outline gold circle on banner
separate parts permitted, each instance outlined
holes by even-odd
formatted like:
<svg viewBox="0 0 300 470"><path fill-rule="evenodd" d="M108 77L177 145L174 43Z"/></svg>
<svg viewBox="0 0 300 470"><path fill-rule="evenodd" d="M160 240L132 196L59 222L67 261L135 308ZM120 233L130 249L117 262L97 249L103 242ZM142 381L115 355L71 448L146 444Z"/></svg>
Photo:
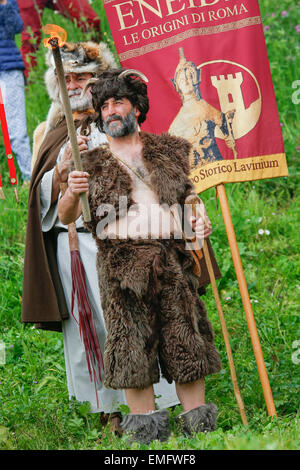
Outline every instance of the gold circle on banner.
<svg viewBox="0 0 300 470"><path fill-rule="evenodd" d="M11 181L11 183L15 183L16 181L16 179L12 178Z"/></svg>
<svg viewBox="0 0 300 470"><path fill-rule="evenodd" d="M211 76L211 83L217 90L219 98L221 110L224 114L230 111L234 111L234 115L231 124L234 137L236 140L246 135L254 128L258 121L261 113L262 103L262 99L261 90L257 79L251 70L240 64L232 61L219 59L211 61L205 62L197 66L198 70L206 66L218 63L224 63L236 66L247 72L254 81L259 95L258 99L251 103L248 108L245 107L241 88L243 80L242 72L234 72L235 78L231 72L227 73L227 79L224 75L218 76ZM216 127L215 134L216 137L224 139L224 136L220 130ZM229 100L229 95L231 95L231 100Z"/></svg>

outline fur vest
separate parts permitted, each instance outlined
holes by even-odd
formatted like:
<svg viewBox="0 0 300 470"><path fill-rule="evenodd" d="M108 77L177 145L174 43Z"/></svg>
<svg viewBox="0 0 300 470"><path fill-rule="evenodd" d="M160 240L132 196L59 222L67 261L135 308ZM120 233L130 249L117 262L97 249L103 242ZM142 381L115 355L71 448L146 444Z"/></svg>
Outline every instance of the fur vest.
<svg viewBox="0 0 300 470"><path fill-rule="evenodd" d="M189 177L189 166L188 155L191 147L190 143L181 138L165 134L160 136L152 134L141 132L140 136L143 144L143 162L150 176L150 183L157 195L160 204L166 204L170 207L175 204L184 205L185 198L194 190ZM96 237L97 225L104 215L97 214L98 207L105 204L113 207L117 216L125 215L129 207L133 204L131 179L128 172L111 153L108 145L104 145L83 154L83 166L90 176L89 200L91 211L92 222L85 224L92 232L99 245L99 241ZM127 198L127 207L124 207L124 214L119 213L119 202L121 196Z"/></svg>
<svg viewBox="0 0 300 470"><path fill-rule="evenodd" d="M92 233L98 247L98 257L103 254L102 259L97 262L98 270L106 265L105 254L110 245L106 240L102 240L97 237L97 226L103 217L97 210L102 204L111 205L117 216L125 215L125 213L134 202L132 198L132 181L128 172L111 153L108 145L104 145L82 154L83 170L89 173L89 202L91 214L91 222L85 222L86 226ZM141 131L140 135L143 145L143 162L150 176L150 183L157 195L160 204L166 204L170 207L177 203L183 208L186 197L193 193L193 186L189 176L190 171L188 155L192 145L184 139L166 134L160 136ZM202 293L206 292L204 287L211 282L204 257L200 260L201 274L198 280L198 284L202 289ZM209 240L207 239L208 247L216 279L220 278L221 274ZM124 195L127 199L127 207L122 208L124 214L119 212L119 201ZM119 262L111 264L120 270L121 279L126 271L122 271L122 267ZM193 259L190 251L185 250L185 257L190 258L189 263L190 267Z"/></svg>

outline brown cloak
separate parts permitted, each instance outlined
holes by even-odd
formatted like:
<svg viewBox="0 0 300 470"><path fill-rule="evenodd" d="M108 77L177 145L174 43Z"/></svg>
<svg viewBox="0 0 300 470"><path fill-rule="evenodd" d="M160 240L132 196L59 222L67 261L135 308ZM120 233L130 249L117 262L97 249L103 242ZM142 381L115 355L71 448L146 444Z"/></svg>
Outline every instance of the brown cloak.
<svg viewBox="0 0 300 470"><path fill-rule="evenodd" d="M40 183L44 173L51 170L55 165L59 151L66 139L68 132L66 123L64 119L54 130L49 131L41 146L32 174L28 200L28 215L25 250L22 305L22 312L21 321L27 323L42 323L41 328L52 330L61 331L61 321L69 316L58 271L56 257L56 238L53 230L42 233L40 209Z"/></svg>

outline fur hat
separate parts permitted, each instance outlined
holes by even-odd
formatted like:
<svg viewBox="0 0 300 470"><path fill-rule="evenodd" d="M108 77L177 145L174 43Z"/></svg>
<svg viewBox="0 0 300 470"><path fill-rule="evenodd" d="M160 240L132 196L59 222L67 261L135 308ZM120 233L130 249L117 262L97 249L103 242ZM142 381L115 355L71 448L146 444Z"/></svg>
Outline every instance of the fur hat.
<svg viewBox="0 0 300 470"><path fill-rule="evenodd" d="M101 114L101 106L103 105L104 101L112 97L118 98L126 97L131 102L132 106L137 106L140 112L138 119L138 124L144 123L149 108L149 102L147 92L147 85L140 80L148 81L147 77L137 70L121 68L115 68L106 71L99 76L98 80L91 85L91 92L93 99L93 103L94 109L100 114L96 121L99 128L101 130L103 124Z"/></svg>
<svg viewBox="0 0 300 470"><path fill-rule="evenodd" d="M61 56L65 73L91 73L97 76L108 69L117 67L113 54L104 42L96 43L90 41L88 42L65 43L61 50ZM45 74L45 81L47 90L52 103L47 118L46 132L56 127L62 119L64 114L59 95L59 86L56 74L54 61L52 52L49 50L46 55L46 62L48 68Z"/></svg>

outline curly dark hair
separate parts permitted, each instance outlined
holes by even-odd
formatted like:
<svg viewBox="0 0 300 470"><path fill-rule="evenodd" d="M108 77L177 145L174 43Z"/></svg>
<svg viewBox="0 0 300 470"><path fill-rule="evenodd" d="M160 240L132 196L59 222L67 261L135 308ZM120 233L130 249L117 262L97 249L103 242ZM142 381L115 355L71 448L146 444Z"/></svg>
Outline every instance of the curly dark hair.
<svg viewBox="0 0 300 470"><path fill-rule="evenodd" d="M104 72L100 75L98 79L91 87L91 91L94 109L99 115L95 122L101 131L103 123L101 113L101 107L105 101L111 98L119 99L125 97L130 101L133 107L136 105L140 112L138 119L138 124L144 123L149 108L149 102L147 94L147 86L137 77L133 75L129 75L119 78L120 73L127 69L121 68L116 69L111 69Z"/></svg>

